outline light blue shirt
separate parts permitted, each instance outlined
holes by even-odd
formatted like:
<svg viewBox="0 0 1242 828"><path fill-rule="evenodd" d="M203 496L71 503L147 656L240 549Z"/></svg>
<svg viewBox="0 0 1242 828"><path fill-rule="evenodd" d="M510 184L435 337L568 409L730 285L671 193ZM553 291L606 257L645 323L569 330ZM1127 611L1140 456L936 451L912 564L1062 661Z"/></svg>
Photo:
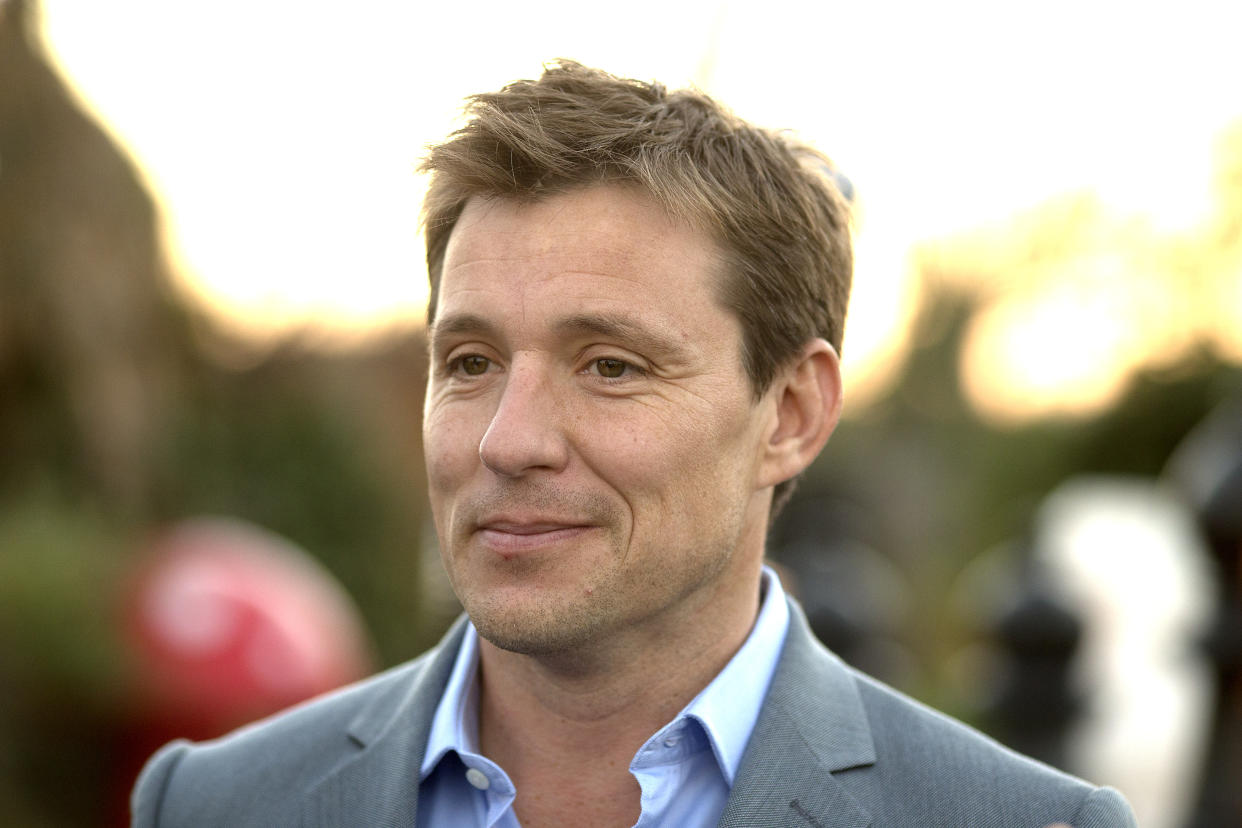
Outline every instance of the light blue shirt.
<svg viewBox="0 0 1242 828"><path fill-rule="evenodd" d="M653 734L634 756L629 768L641 787L641 815L634 828L711 828L721 816L782 649L790 617L780 580L771 569L763 567L761 609L749 637L721 672L669 723ZM468 625L449 680L434 717L421 770L418 812L418 824L439 828L520 828L513 806L516 788L503 769L480 753L478 734L478 637L473 625Z"/></svg>

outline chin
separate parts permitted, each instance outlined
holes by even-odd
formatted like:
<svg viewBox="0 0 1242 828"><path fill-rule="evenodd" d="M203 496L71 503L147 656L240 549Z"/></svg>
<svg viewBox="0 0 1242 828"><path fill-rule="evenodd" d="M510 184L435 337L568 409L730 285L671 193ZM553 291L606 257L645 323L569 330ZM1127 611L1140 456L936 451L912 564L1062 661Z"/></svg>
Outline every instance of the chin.
<svg viewBox="0 0 1242 828"><path fill-rule="evenodd" d="M577 650L589 645L607 632L611 625L612 613L607 608L596 603L574 606L557 606L545 600L534 606L517 607L510 603L498 607L496 602L485 600L466 603L466 609L480 636L498 648L523 655L542 656Z"/></svg>

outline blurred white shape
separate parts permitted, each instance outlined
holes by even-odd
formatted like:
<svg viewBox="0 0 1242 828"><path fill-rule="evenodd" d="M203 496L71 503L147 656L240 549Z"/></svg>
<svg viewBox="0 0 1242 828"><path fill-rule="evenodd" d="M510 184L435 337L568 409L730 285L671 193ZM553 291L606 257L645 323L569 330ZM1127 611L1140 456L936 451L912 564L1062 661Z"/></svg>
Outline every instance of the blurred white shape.
<svg viewBox="0 0 1242 828"><path fill-rule="evenodd" d="M1076 658L1075 676L1086 696L1083 720L1070 732L1067 750L1069 769L1091 781L1116 787L1130 799L1140 824L1148 828L1174 828L1183 824L1197 783L1209 734L1213 695L1210 667L1195 645L1211 618L1214 593L1210 560L1189 511L1157 483L1145 479L1096 477L1071 480L1050 495L1040 510L1035 554L1083 621L1084 635Z"/></svg>

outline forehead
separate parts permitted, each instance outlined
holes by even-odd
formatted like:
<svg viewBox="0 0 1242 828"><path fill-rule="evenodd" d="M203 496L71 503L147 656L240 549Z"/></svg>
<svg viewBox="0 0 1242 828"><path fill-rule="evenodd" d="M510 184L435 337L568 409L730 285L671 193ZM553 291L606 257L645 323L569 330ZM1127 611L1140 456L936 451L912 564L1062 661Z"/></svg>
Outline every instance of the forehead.
<svg viewBox="0 0 1242 828"><path fill-rule="evenodd" d="M456 223L445 253L434 317L447 310L474 311L480 302L520 303L530 311L555 304L561 309L601 310L610 305L638 306L671 316L724 313L718 300L723 259L719 247L709 234L669 215L653 198L638 189L613 184L579 189L534 202L500 198L470 200Z"/></svg>

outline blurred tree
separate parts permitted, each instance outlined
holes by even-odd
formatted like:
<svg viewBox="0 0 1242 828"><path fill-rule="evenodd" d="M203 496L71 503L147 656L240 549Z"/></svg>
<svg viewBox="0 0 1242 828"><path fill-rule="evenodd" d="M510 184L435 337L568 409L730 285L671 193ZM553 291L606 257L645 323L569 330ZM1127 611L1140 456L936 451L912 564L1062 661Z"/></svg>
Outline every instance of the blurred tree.
<svg viewBox="0 0 1242 828"><path fill-rule="evenodd" d="M822 514L826 500L847 504L854 526L866 525L865 537L852 538L888 556L912 587L902 640L920 667L906 672L916 682L905 689L970 719L976 712L948 672L957 653L984 633L978 618L962 618L945 604L961 571L981 553L1025 536L1040 499L1064 480L1081 472L1157 476L1180 438L1215 405L1242 387L1242 371L1210 324L1196 317L1197 338L1173 341L1164 357L1141 365L1130 374L1113 403L1100 411L1052 416L1005 424L983 415L964 388L963 367L972 327L991 301L1036 273L1060 268L1104 239L1160 253L1160 278L1174 294L1208 284L1217 304L1242 284L1242 126L1224 138L1217 178L1219 207L1204 226L1167 238L1154 236L1140 225L1125 224L1125 232L1106 230L1112 220L1088 199L1059 199L1006 225L927 245L917 257L924 294L906 356L889 395L847 418L794 497ZM773 533L772 555L781 561L784 546L806 545L789 535L788 519L801 512L796 501ZM1050 335L1062 337L1073 351L1073 331L1053 331Z"/></svg>
<svg viewBox="0 0 1242 828"><path fill-rule="evenodd" d="M421 447L421 390L425 347L420 336L407 334L356 352L322 354L288 342L245 370L202 369L181 401L175 422L161 446L155 518L164 522L195 513L238 516L283 534L324 561L359 603L385 665L418 654L447 620L423 614L418 589L426 510Z"/></svg>
<svg viewBox="0 0 1242 828"><path fill-rule="evenodd" d="M154 208L133 167L106 134L82 112L40 54L31 2L14 0L6 5L0 28L0 206L0 454L0 490L20 489L34 470L52 472L61 485L98 499L111 512L138 518L150 501L153 460L148 436L161 427L190 350L187 315L172 296L157 240Z"/></svg>
<svg viewBox="0 0 1242 828"><path fill-rule="evenodd" d="M426 519L419 419L426 350L420 332L397 333L347 352L319 352L295 338L263 351L227 336L175 289L160 245L154 204L135 168L102 129L82 111L41 53L34 0L12 0L0 6L0 776L0 825L122 823L128 778L119 778L112 748L135 736L129 674L115 610L148 532L168 521L208 513L242 517L283 534L321 559L358 601L385 666L420 652L448 621L419 599Z"/></svg>

